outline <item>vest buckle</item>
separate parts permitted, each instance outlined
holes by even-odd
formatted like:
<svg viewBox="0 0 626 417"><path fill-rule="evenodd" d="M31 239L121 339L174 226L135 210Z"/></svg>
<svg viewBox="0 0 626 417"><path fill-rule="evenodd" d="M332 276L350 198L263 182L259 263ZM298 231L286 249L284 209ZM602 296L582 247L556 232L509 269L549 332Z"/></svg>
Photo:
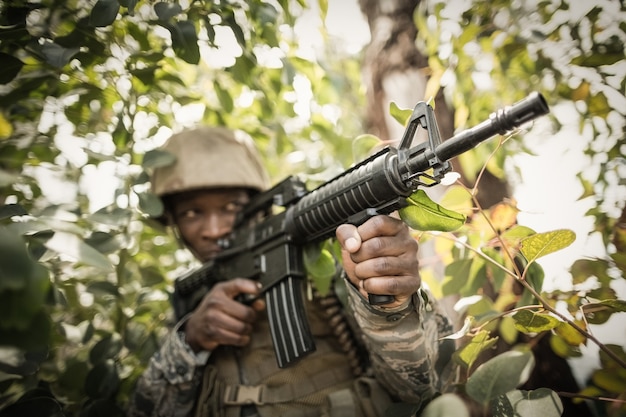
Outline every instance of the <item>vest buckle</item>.
<svg viewBox="0 0 626 417"><path fill-rule="evenodd" d="M259 405L265 405L261 398L263 390L263 385L252 386L244 385L226 385L224 393L224 405L248 405L252 404Z"/></svg>

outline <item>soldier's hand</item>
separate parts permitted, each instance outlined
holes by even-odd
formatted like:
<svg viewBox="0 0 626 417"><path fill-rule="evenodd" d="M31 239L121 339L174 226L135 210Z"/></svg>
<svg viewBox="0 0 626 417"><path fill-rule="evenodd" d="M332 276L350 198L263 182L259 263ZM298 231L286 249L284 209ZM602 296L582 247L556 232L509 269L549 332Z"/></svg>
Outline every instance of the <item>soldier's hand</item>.
<svg viewBox="0 0 626 417"><path fill-rule="evenodd" d="M398 219L388 216L380 215L371 218L358 227L347 224L339 226L335 232L342 249L343 266L349 279L360 291L363 296L367 297L368 293L381 295L386 294L394 296L394 301L383 307L392 307L401 305L417 291L421 284L417 255L418 245L415 239L410 235L409 230L405 223Z"/></svg>
<svg viewBox="0 0 626 417"><path fill-rule="evenodd" d="M221 345L244 346L250 342L250 335L254 324L257 318L257 313L266 307L263 299L257 299L249 306L235 299L242 294L258 295L259 289L257 282L249 279L238 278L218 283L206 294L199 305L194 311L186 323L185 328L186 341L194 351L206 350L210 351Z"/></svg>

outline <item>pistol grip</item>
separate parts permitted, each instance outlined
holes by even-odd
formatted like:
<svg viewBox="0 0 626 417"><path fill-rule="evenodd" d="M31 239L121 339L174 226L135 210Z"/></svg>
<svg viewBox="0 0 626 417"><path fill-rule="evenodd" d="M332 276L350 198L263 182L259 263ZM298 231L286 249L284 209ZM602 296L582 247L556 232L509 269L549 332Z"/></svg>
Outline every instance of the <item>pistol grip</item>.
<svg viewBox="0 0 626 417"><path fill-rule="evenodd" d="M388 295L374 294L368 293L368 299L370 304L373 305L383 305L392 303L395 299L396 298L392 295Z"/></svg>

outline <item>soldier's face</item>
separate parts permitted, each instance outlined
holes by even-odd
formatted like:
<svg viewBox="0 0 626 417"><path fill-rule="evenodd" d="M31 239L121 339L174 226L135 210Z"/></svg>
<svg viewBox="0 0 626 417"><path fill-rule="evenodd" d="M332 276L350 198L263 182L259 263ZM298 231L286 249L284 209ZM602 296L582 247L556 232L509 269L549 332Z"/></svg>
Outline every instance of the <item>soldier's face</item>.
<svg viewBox="0 0 626 417"><path fill-rule="evenodd" d="M182 238L198 259L205 262L215 257L221 250L218 241L226 236L231 232L237 215L249 201L249 196L247 191L243 189L212 189L187 192L180 195L173 201L172 213L175 223L178 228Z"/></svg>

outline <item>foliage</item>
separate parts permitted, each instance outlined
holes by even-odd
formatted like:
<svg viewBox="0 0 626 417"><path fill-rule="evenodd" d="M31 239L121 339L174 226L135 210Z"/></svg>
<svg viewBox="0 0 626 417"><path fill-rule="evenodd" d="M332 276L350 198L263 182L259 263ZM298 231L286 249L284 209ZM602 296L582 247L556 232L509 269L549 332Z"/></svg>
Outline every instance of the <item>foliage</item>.
<svg viewBox="0 0 626 417"><path fill-rule="evenodd" d="M5 64L0 70L0 159L2 270L0 289L4 313L0 330L2 390L0 405L3 415L20 415L35 410L42 415L120 415L135 381L154 352L171 320L169 304L172 279L193 263L156 220L163 207L149 191L149 172L168 161L155 149L169 133L196 123L223 124L249 132L269 160L291 160L295 162L268 165L274 178L297 171L310 175L312 183L333 174L339 165L334 155L341 154L352 160L352 139L359 130L357 112L362 100L347 80L355 77L358 67L348 58L340 69L336 61L324 62L298 49L292 27L303 4L288 1L273 5L260 1L217 4L209 1L188 2L48 0L40 2L19 0L3 2L0 11L0 53Z"/></svg>
<svg viewBox="0 0 626 417"><path fill-rule="evenodd" d="M470 320L461 333L472 337L456 355L468 371L481 350L487 349L495 343L491 335L496 332L510 343L517 342L520 331L536 338L549 337L553 351L566 359L580 356L582 347L591 343L600 345L601 357L612 359L601 363L602 369L594 372L579 398L605 398L593 404L598 415L626 415L624 391L620 390L625 366L622 347L604 345L592 335L594 327L625 311L615 289L622 287L626 272L620 239L624 216L624 155L626 63L625 46L626 42L625 9L622 2L594 1L583 4L567 1L543 2L473 1L463 5L436 0L423 3L415 18L419 31L419 41L429 57L431 91L441 87L455 108L456 128L470 127L484 119L497 103L515 101L521 92L538 90L546 96L553 110L565 105L562 111L554 111L551 116L554 131L578 120L580 137L587 138L587 166L581 166L578 178L584 191L580 198L594 199L596 207L587 213L596 222L592 232L600 236L606 247L606 257L575 260L571 268L572 288L542 294L544 272L537 260L572 243L577 237L568 230L537 232L517 223L518 209L514 200L482 209L474 199L475 188L466 190L478 212L469 210L465 229L438 241L438 253L449 253L444 281L439 288L442 295L459 294L462 298L458 303ZM479 180L484 168L497 176L512 175L505 165L505 156L515 151L534 152L528 145L513 140L512 136L501 149L501 143L490 142L459 157L466 175ZM471 207L454 189L457 207ZM499 405L497 415L509 415ZM521 295L516 292L516 284L524 287Z"/></svg>
<svg viewBox="0 0 626 417"><path fill-rule="evenodd" d="M148 173L167 161L155 148L171 133L197 122L226 125L250 132L265 155L272 179L299 171L312 184L323 181L370 150L373 138L362 134L359 122L363 99L356 60L330 48L311 55L298 43L294 29L304 2L241 2L117 0L10 0L0 6L0 127L0 294L2 318L0 325L0 415L74 416L120 415L134 384L171 321L169 305L172 278L194 263L155 219L163 209L149 191ZM415 14L423 45L430 57L431 89L443 86L456 110L456 127L474 126L498 106L515 102L523 92L539 89L555 103L572 101L580 115L580 129L604 140L590 142L587 154L599 169L581 170L580 181L598 206L590 212L607 247L607 258L577 260L571 267L575 290L541 294L543 272L536 259L567 246L574 237L569 230L538 232L517 224L513 201L482 209L472 199L475 190L452 186L441 205L462 212L467 221L454 232L419 232L421 240L435 237L440 253L448 255L445 281L436 289L442 294L461 294L468 325L452 337L462 342L455 355L467 393L502 416L516 410L524 415L559 415L559 397L549 390L518 391L533 357L520 347L475 368L477 357L496 342L492 332L499 328L501 337L514 341L519 333L549 337L554 350L564 357L574 357L589 340L600 345L602 363L581 395L623 399L624 346L602 345L588 328L626 310L610 284L624 277L623 241L610 191L623 168L623 99L618 93L625 89L623 5L612 2L585 5L577 21L570 17L567 2L542 2L530 13L523 3L474 1L456 14L443 2L430 1L431 12ZM505 155L529 149L511 139L495 153L498 144L487 144L461 158L467 172L480 172L484 163L495 174L503 176ZM457 396L444 395L429 405L425 415L451 415L447 409L459 410ZM479 87L467 73L486 73L493 84ZM624 415L624 404L597 408L606 415ZM438 208L416 196L420 207L431 213ZM455 223L439 230L455 230L461 218L446 212ZM554 56L561 45L576 53ZM495 300L481 291L486 285L494 289ZM514 283L523 286L522 294L514 292ZM516 378L509 378L513 363ZM323 261L319 273L327 274Z"/></svg>

